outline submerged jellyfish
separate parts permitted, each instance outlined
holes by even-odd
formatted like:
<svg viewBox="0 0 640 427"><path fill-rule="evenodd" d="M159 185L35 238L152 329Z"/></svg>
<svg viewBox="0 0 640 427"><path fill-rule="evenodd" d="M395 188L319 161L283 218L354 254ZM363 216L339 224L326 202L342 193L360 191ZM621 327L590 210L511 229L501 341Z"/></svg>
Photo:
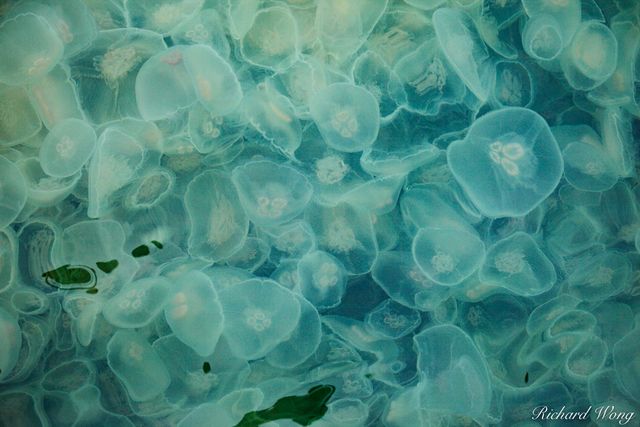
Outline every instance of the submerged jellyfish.
<svg viewBox="0 0 640 427"><path fill-rule="evenodd" d="M413 331L420 323L421 319L419 311L404 306L391 299L386 299L366 315L365 320L366 327L374 334L384 339L397 339L407 335Z"/></svg>
<svg viewBox="0 0 640 427"><path fill-rule="evenodd" d="M494 98L501 107L528 107L533 103L534 97L534 90L532 78L530 71L523 65L519 62L511 61L501 61L496 64L496 75L494 93Z"/></svg>
<svg viewBox="0 0 640 427"><path fill-rule="evenodd" d="M144 63L137 74L135 86L135 93L139 112L145 120L159 120L171 117L182 109L190 106L196 101L197 95L207 98L206 84L212 84L204 79L199 94L197 94L188 71L185 65L185 55L189 47L177 46L152 56ZM208 98L212 98L211 88L209 88ZM192 61L198 52L192 56Z"/></svg>
<svg viewBox="0 0 640 427"><path fill-rule="evenodd" d="M300 304L293 293L272 280L264 279L251 279L223 290L220 294L220 300L223 308L226 321L223 335L236 356L249 360L259 359L288 338L295 329L300 319L301 313Z"/></svg>
<svg viewBox="0 0 640 427"><path fill-rule="evenodd" d="M103 308L102 313L106 320L113 325L122 328L137 328L142 327L149 323L161 312L168 297L171 286L171 283L166 279L160 276L159 277L147 278L135 281L124 286L120 292L106 302Z"/></svg>
<svg viewBox="0 0 640 427"><path fill-rule="evenodd" d="M560 23L551 15L543 14L539 14L528 19L522 33L522 42L525 52L531 57L537 60L544 61L551 61L559 56L564 46L564 41L562 37L562 31Z"/></svg>
<svg viewBox="0 0 640 427"><path fill-rule="evenodd" d="M170 377L166 367L160 357L143 336L136 332L119 330L109 341L107 347L107 361L109 366L124 385L130 398L137 402L149 400L153 398L166 390L170 383Z"/></svg>
<svg viewBox="0 0 640 427"><path fill-rule="evenodd" d="M3 228L12 223L18 216L27 201L27 185L22 172L13 162L0 155L0 228Z"/></svg>
<svg viewBox="0 0 640 427"><path fill-rule="evenodd" d="M291 166L278 164L271 161L263 160L249 162L234 169L232 175L232 180L238 192L239 199L248 216L256 225L268 227L282 224L298 216L304 211L312 196L312 188L307 178Z"/></svg>
<svg viewBox="0 0 640 427"><path fill-rule="evenodd" d="M471 92L482 102L487 101L493 78L493 70L487 49L476 30L471 18L462 10L446 8L440 8L433 13L433 24L439 45L450 65Z"/></svg>
<svg viewBox="0 0 640 427"><path fill-rule="evenodd" d="M15 145L32 137L38 133L42 126L41 121L35 109L31 104L26 91L20 87L11 87L0 84L0 146L5 147Z"/></svg>
<svg viewBox="0 0 640 427"><path fill-rule="evenodd" d="M242 98L242 91L237 78L230 65L213 49L204 45L193 45L184 50L184 65L194 87L196 95L202 106L211 114L217 116L225 115L234 111L240 103Z"/></svg>
<svg viewBox="0 0 640 427"><path fill-rule="evenodd" d="M293 153L297 150L301 143L302 135L302 126L296 115L294 107L290 100L276 90L267 82L262 82L257 85L255 90L248 93L244 100L244 111L251 125L267 140L289 157L293 157Z"/></svg>
<svg viewBox="0 0 640 427"><path fill-rule="evenodd" d="M456 141L449 145L447 152L447 159L450 170L469 198L483 215L494 218L505 216L523 216L530 212L553 192L560 180L563 170L563 162L558 145L547 124L541 116L531 110L515 107L510 107L488 113L473 123L463 141Z"/></svg>
<svg viewBox="0 0 640 427"><path fill-rule="evenodd" d="M20 327L16 318L2 307L0 307L0 336L2 336L3 344L0 350L0 382L11 374L18 360L22 343L22 337Z"/></svg>
<svg viewBox="0 0 640 427"><path fill-rule="evenodd" d="M599 143L595 144L581 141L570 142L563 150L562 153L564 161L564 174L567 181L578 190L594 192L599 192L609 190L615 185L618 180L618 176L616 172L615 167L608 154Z"/></svg>
<svg viewBox="0 0 640 427"><path fill-rule="evenodd" d="M125 187L134 179L139 168L143 163L145 151L141 144L134 138L114 128L107 128L99 137L97 147L89 165L89 189L88 216L94 218L100 217L112 208L113 194Z"/></svg>
<svg viewBox="0 0 640 427"><path fill-rule="evenodd" d="M406 100L405 104L409 110L428 115L437 115L442 104L451 104L461 101L465 95L466 91L464 83L453 71L440 51L437 41L433 38L419 46L419 47L402 58L396 63L394 70L403 85Z"/></svg>
<svg viewBox="0 0 640 427"><path fill-rule="evenodd" d="M532 237L523 232L517 232L489 247L485 261L480 271L480 279L484 282L505 288L516 295L531 296L537 295L547 291L555 284L557 278L554 266L540 249Z"/></svg>
<svg viewBox="0 0 640 427"><path fill-rule="evenodd" d="M297 60L299 55L298 30L296 22L288 8L276 6L258 11L251 26L241 40L241 54L250 63L277 71L281 71L289 67Z"/></svg>
<svg viewBox="0 0 640 427"><path fill-rule="evenodd" d="M64 46L58 35L45 19L33 13L24 13L4 21L0 26L0 82L14 86L23 85L41 78L53 68L62 58Z"/></svg>
<svg viewBox="0 0 640 427"><path fill-rule="evenodd" d="M225 259L241 248L246 238L249 226L249 221L244 210L238 201L238 194L228 176L220 172L210 170L201 173L188 184L185 196L185 206L191 222L191 230L188 242L188 248L191 255L214 261ZM204 193L207 197L203 198Z"/></svg>
<svg viewBox="0 0 640 427"><path fill-rule="evenodd" d="M224 328L225 318L217 292L210 279L203 273L197 270L188 272L175 278L173 284L176 290L171 294L164 310L166 320L176 337L195 351L199 356L207 356L213 353Z"/></svg>
<svg viewBox="0 0 640 427"><path fill-rule="evenodd" d="M328 253L321 251L314 251L303 256L300 260L297 267L298 281L298 287L303 296L314 305L317 309L327 309L339 305L346 288L347 277L346 272L340 261Z"/></svg>
<svg viewBox="0 0 640 427"><path fill-rule="evenodd" d="M380 113L378 103L374 96L364 88L348 83L334 83L321 90L312 97L309 105L311 115L327 145L339 151L348 152L358 152L373 144L378 134L380 123Z"/></svg>
<svg viewBox="0 0 640 427"><path fill-rule="evenodd" d="M485 248L483 243L477 235L463 229L427 227L419 230L414 237L412 248L413 257L420 270L430 279L439 284L449 286L457 285L478 269L484 260L485 254Z"/></svg>
<svg viewBox="0 0 640 427"><path fill-rule="evenodd" d="M73 175L79 171L87 162L95 149L96 143L96 134L92 127L82 120L70 118L59 123L52 129L44 140L40 149L39 157L42 168L48 175L55 177L65 177Z"/></svg>
<svg viewBox="0 0 640 427"><path fill-rule="evenodd" d="M491 379L484 357L479 351L471 338L462 329L452 325L440 325L428 328L414 336L414 343L417 348L418 356L418 370L420 374L419 393L419 404L422 409L467 416L475 418L483 416L488 412L492 397Z"/></svg>
<svg viewBox="0 0 640 427"><path fill-rule="evenodd" d="M617 51L618 45L615 35L606 25L593 21L587 21L580 25L567 50L567 54L563 56L561 63L565 77L570 85L576 90L591 90L603 83L612 76L616 68L618 55Z"/></svg>

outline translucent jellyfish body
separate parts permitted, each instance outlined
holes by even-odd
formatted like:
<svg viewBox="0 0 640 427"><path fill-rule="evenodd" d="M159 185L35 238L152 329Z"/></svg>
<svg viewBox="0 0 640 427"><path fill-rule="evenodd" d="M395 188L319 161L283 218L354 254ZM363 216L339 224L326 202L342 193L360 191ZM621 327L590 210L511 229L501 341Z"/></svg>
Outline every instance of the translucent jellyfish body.
<svg viewBox="0 0 640 427"><path fill-rule="evenodd" d="M562 151L564 162L564 173L565 177L570 184L578 190L594 192L599 192L608 190L613 187L618 180L618 176L614 165L608 154L599 143L593 144L588 142L576 141L568 144Z"/></svg>
<svg viewBox="0 0 640 427"><path fill-rule="evenodd" d="M4 344L0 350L0 382L9 377L18 361L18 357L22 346L22 337L20 327L16 318L6 310L0 307L0 336L2 336Z"/></svg>
<svg viewBox="0 0 640 427"><path fill-rule="evenodd" d="M346 272L340 261L328 253L321 251L315 251L307 254L300 259L297 270L299 283L298 283L299 289L303 296L314 305L317 309L327 309L339 305L346 288Z"/></svg>
<svg viewBox="0 0 640 427"><path fill-rule="evenodd" d="M370 50L358 57L354 63L352 72L354 83L365 88L377 98L378 102L382 121L389 119L397 112L398 106L406 97L403 91L401 82L397 75L382 58L381 56Z"/></svg>
<svg viewBox="0 0 640 427"><path fill-rule="evenodd" d="M69 118L84 119L85 117L81 107L75 84L70 77L69 71L66 67L58 66L46 75L29 86L29 95L32 103L43 123L48 129L52 129L56 125L64 120Z"/></svg>
<svg viewBox="0 0 640 427"><path fill-rule="evenodd" d="M49 133L43 142L39 152L40 163L44 171L49 175L55 177L65 177L70 176L78 172L87 162L95 149L97 137L92 127L82 120L72 118L63 121L57 124Z"/></svg>
<svg viewBox="0 0 640 427"><path fill-rule="evenodd" d="M169 33L180 24L185 21L190 17L198 13L204 4L204 0L163 0L159 1L153 0L141 0L127 7L127 13L131 15L131 19L143 28L164 34Z"/></svg>
<svg viewBox="0 0 640 427"><path fill-rule="evenodd" d="M412 246L412 253L415 261L421 270L428 278L441 285L452 286L460 283L478 269L484 260L485 256L485 249L484 244L477 235L463 229L451 228L441 228L429 227L419 230L415 235Z"/></svg>
<svg viewBox="0 0 640 427"><path fill-rule="evenodd" d="M266 355L266 360L270 365L281 368L291 368L299 365L309 358L318 349L322 336L321 324L320 317L314 305L301 296L297 296L301 311L300 315L300 319L296 327L287 340L280 343Z"/></svg>
<svg viewBox="0 0 640 427"><path fill-rule="evenodd" d="M455 141L447 148L447 161L452 173L469 198L483 215L490 217L513 216L522 216L530 212L552 193L559 181L563 171L563 163L560 151L557 143L544 119L536 113L524 108L510 107L486 114L474 122L463 141Z"/></svg>
<svg viewBox="0 0 640 427"><path fill-rule="evenodd" d="M196 92L190 76L185 65L185 55L188 48L183 46L177 46L159 53L148 59L141 67L136 78L135 91L138 108L142 117L146 120L158 120L171 117L179 111L193 104L197 98ZM203 81L204 90L207 82ZM209 97L213 96L210 91Z"/></svg>
<svg viewBox="0 0 640 427"><path fill-rule="evenodd" d="M581 22L582 8L582 2L579 0L523 0L522 3L523 8L527 15L532 19L542 16L551 17L557 24L553 31L557 33L560 38L561 48L567 46L570 42ZM543 41L547 40L546 36Z"/></svg>
<svg viewBox="0 0 640 427"><path fill-rule="evenodd" d="M110 367L125 387L131 400L138 402L152 399L166 390L171 381L167 369L162 360L142 335L132 331L125 331L119 330L109 341L107 347L107 360Z"/></svg>
<svg viewBox="0 0 640 427"><path fill-rule="evenodd" d="M0 228L6 227L15 220L24 206L27 200L27 187L25 179L21 171L13 162L0 155Z"/></svg>
<svg viewBox="0 0 640 427"><path fill-rule="evenodd" d="M378 103L374 96L365 89L348 83L334 83L321 90L311 98L309 107L311 115L327 145L339 151L348 152L358 152L373 144L378 134L380 123L380 113Z"/></svg>
<svg viewBox="0 0 640 427"><path fill-rule="evenodd" d="M429 115L437 115L442 104L451 104L459 102L465 95L466 91L464 83L451 68L447 60L442 54L436 39L432 38L399 60L394 67L394 71L402 83L406 100L406 107L412 111Z"/></svg>
<svg viewBox="0 0 640 427"><path fill-rule="evenodd" d="M175 278L173 284L176 289L170 297L164 311L167 322L177 338L190 347L200 356L206 356L213 353L225 326L225 319L217 292L210 280L204 273L196 270L188 272Z"/></svg>
<svg viewBox="0 0 640 427"><path fill-rule="evenodd" d="M64 46L58 35L45 19L33 13L24 13L4 21L0 26L0 76L0 82L10 85L18 86L41 78L53 68L62 58Z"/></svg>
<svg viewBox="0 0 640 427"><path fill-rule="evenodd" d="M302 126L296 115L294 107L289 98L281 94L267 82L257 84L256 89L248 93L244 102L244 110L249 121L260 134L282 152L291 157L301 144L302 134Z"/></svg>
<svg viewBox="0 0 640 427"><path fill-rule="evenodd" d="M114 193L126 186L136 177L136 172L143 162L145 151L142 145L134 138L116 129L108 128L100 135L95 152L89 165L89 197L88 216L94 218L102 216L112 208L113 197Z"/></svg>
<svg viewBox="0 0 640 427"><path fill-rule="evenodd" d="M154 319L163 309L171 288L171 283L165 278L158 276L159 277L141 279L130 283L122 287L118 293L106 302L103 308L102 313L106 320L115 326L122 328L136 328L143 327Z"/></svg>
<svg viewBox="0 0 640 427"><path fill-rule="evenodd" d="M480 279L484 282L500 286L517 295L530 296L537 295L547 291L555 284L557 276L553 265L540 249L531 236L522 232L517 232L498 242L489 249L484 263L480 271Z"/></svg>
<svg viewBox="0 0 640 427"><path fill-rule="evenodd" d="M414 336L414 341L418 354L418 368L421 378L419 385L420 405L422 409L467 416L475 418L487 414L492 396L491 381L485 360L469 336L461 329L452 325L442 325L429 328Z"/></svg>
<svg viewBox="0 0 640 427"><path fill-rule="evenodd" d="M419 325L421 320L420 313L416 310L404 306L390 299L386 299L366 315L365 320L366 327L374 334L384 339L398 339L410 333Z"/></svg>
<svg viewBox="0 0 640 427"><path fill-rule="evenodd" d="M175 183L175 176L169 170L162 168L155 168L145 174L132 184L125 198L123 205L128 208L134 210L147 209L157 205L167 197L171 192Z"/></svg>
<svg viewBox="0 0 640 427"><path fill-rule="evenodd" d="M522 43L526 53L534 59L542 61L550 61L556 59L560 54L565 44L563 38L561 25L553 16L546 14L539 14L529 19L526 24L522 32Z"/></svg>
<svg viewBox="0 0 640 427"><path fill-rule="evenodd" d="M352 274L359 274L368 272L376 258L378 250L370 215L365 211L360 210L346 203L341 203L334 207L315 205L307 209L305 215L307 220L315 232L321 249L331 254L341 261L347 271Z"/></svg>
<svg viewBox="0 0 640 427"><path fill-rule="evenodd" d="M640 328L637 327L627 334L619 341L615 344L612 351L616 377L626 393L635 400L640 400L640 363L635 355L639 349L640 339Z"/></svg>
<svg viewBox="0 0 640 427"><path fill-rule="evenodd" d="M494 98L501 107L528 107L534 102L534 90L533 83L530 71L523 65L519 62L505 61L501 61L496 64L496 75L494 91Z"/></svg>
<svg viewBox="0 0 640 427"><path fill-rule="evenodd" d="M440 8L433 13L433 23L439 45L452 68L469 89L481 102L485 102L488 98L493 76L493 69L489 60L489 55L485 45L478 34L470 17L462 10L446 8Z"/></svg>
<svg viewBox="0 0 640 427"><path fill-rule="evenodd" d="M271 280L265 279L252 279L235 285L220 292L220 297L226 321L224 331L224 336L234 354L242 358L249 360L257 359L264 356L287 338L295 329L300 319L301 313L300 304L293 293Z"/></svg>
<svg viewBox="0 0 640 427"><path fill-rule="evenodd" d="M26 92L23 88L0 85L0 146L11 146L19 143L37 134L42 125L36 111L31 104Z"/></svg>
<svg viewBox="0 0 640 427"><path fill-rule="evenodd" d="M118 28L99 32L98 36L90 48L78 54L74 61L72 74L77 84L81 103L87 115L95 123L102 123L127 117L140 117L134 91L137 72L145 61L157 53L167 48L160 34L136 28Z"/></svg>
<svg viewBox="0 0 640 427"><path fill-rule="evenodd" d="M184 64L193 84L197 98L207 111L213 115L220 116L230 113L236 109L242 100L242 90L235 74L228 63L212 48L204 45L195 45L187 48L184 53Z"/></svg>
<svg viewBox="0 0 640 427"><path fill-rule="evenodd" d="M298 58L299 53L298 32L296 22L288 8L275 6L259 11L255 16L251 26L241 39L241 53L246 60L256 65L269 68L275 71L281 71L292 65Z"/></svg>
<svg viewBox="0 0 640 427"><path fill-rule="evenodd" d="M24 214L38 207L43 207L52 206L65 199L72 191L80 179L80 173L64 178L57 178L47 175L43 170L39 161L35 158L29 158L18 161L17 165L21 170L26 182L28 190L28 197L26 207L22 214Z"/></svg>
<svg viewBox="0 0 640 427"><path fill-rule="evenodd" d="M239 249L244 242L248 231L249 221L242 206L238 202L238 195L228 176L216 171L205 171L198 175L189 183L185 196L185 206L191 221L191 230L188 243L190 253L194 256L201 257L213 261L217 261L228 257ZM201 196L207 194L206 199Z"/></svg>
<svg viewBox="0 0 640 427"><path fill-rule="evenodd" d="M628 287L630 283L631 267L630 260L624 254L612 251L607 251L596 255L583 257L582 259L585 264L581 267L572 272L568 278L569 288L572 294L586 301L600 301L617 294L621 292Z"/></svg>
<svg viewBox="0 0 640 427"><path fill-rule="evenodd" d="M616 68L618 55L618 45L615 35L607 26L599 22L587 21L580 26L574 36L561 62L565 77L570 85L576 90L591 90L603 83L612 76Z"/></svg>
<svg viewBox="0 0 640 427"><path fill-rule="evenodd" d="M232 180L237 190L240 201L247 215L256 225L269 227L284 223L294 218L302 213L311 199L312 193L311 185L305 176L290 166L277 164L271 161L251 161L234 169L232 175Z"/></svg>

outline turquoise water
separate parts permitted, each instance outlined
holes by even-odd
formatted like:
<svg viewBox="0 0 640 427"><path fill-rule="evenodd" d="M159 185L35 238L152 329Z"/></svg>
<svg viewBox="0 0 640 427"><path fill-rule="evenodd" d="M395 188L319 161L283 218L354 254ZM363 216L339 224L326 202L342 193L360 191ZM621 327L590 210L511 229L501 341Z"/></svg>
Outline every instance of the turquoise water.
<svg viewBox="0 0 640 427"><path fill-rule="evenodd" d="M0 426L74 426L351 427L592 426L640 425L640 192L638 169L640 126L640 3L632 0L7 0L0 3Z"/></svg>

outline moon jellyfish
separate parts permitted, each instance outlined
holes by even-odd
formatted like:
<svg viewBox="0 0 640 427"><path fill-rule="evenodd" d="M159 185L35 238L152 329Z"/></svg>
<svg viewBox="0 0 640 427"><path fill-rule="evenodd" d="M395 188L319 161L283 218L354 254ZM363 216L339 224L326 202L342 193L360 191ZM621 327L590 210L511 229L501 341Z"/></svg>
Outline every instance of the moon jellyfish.
<svg viewBox="0 0 640 427"><path fill-rule="evenodd" d="M247 127L248 122L243 112L237 110L227 115L219 116L209 113L202 105L195 105L189 110L188 127L189 136L193 145L199 153L211 153L215 155L223 154L242 138Z"/></svg>
<svg viewBox="0 0 640 427"><path fill-rule="evenodd" d="M298 263L297 271L298 277L298 288L302 295L318 309L326 309L334 307L340 304L343 295L346 289L347 275L340 261L328 253L321 251L314 251L303 256Z"/></svg>
<svg viewBox="0 0 640 427"><path fill-rule="evenodd" d="M477 32L471 19L464 11L450 8L440 8L433 13L433 24L439 45L446 58L451 66L472 93L482 102L487 101L492 81L493 70L487 49Z"/></svg>
<svg viewBox="0 0 640 427"><path fill-rule="evenodd" d="M314 305L301 296L296 295L300 306L300 319L296 327L287 340L280 343L266 355L265 359L270 365L281 368L291 368L301 364L315 353L320 344L322 336L322 329L320 317Z"/></svg>
<svg viewBox="0 0 640 427"><path fill-rule="evenodd" d="M171 380L166 367L160 357L143 336L136 332L119 330L109 341L107 347L107 361L109 366L121 381L132 400L138 402L152 399L166 390Z"/></svg>
<svg viewBox="0 0 640 427"><path fill-rule="evenodd" d="M13 162L0 155L0 228L4 228L15 220L24 206L27 200L27 184L22 172Z"/></svg>
<svg viewBox="0 0 640 427"><path fill-rule="evenodd" d="M476 418L487 414L492 398L491 381L485 359L467 333L455 325L440 325L428 328L413 337L414 343L417 348L418 356L418 370L420 374L420 381L418 385L420 408L427 410L467 416Z"/></svg>
<svg viewBox="0 0 640 427"><path fill-rule="evenodd" d="M11 375L12 371L16 365L22 345L22 336L20 327L16 318L2 307L0 307L0 335L3 339L3 345L0 351L0 382Z"/></svg>
<svg viewBox="0 0 640 427"><path fill-rule="evenodd" d="M575 89L584 91L593 89L603 83L612 76L616 68L618 53L618 44L614 34L605 24L588 20L580 26L574 36L561 62L565 77L571 86Z"/></svg>
<svg viewBox="0 0 640 427"><path fill-rule="evenodd" d="M599 143L594 144L581 141L570 142L563 150L562 153L564 161L564 175L568 182L577 189L585 191L598 192L608 190L614 186L619 179L614 166L608 154Z"/></svg>
<svg viewBox="0 0 640 427"><path fill-rule="evenodd" d="M380 123L380 113L378 103L374 96L365 89L348 83L334 83L321 90L313 96L310 102L310 113L327 145L339 151L348 152L358 152L373 144L378 134Z"/></svg>
<svg viewBox="0 0 640 427"><path fill-rule="evenodd" d="M222 333L225 323L225 316L217 292L210 279L203 273L199 271L191 271L175 278L172 284L175 289L170 295L164 309L166 321L177 338L196 352L199 356L207 356L213 353Z"/></svg>
<svg viewBox="0 0 640 427"><path fill-rule="evenodd" d="M384 339L398 339L411 333L420 324L421 320L420 314L417 310L406 307L390 299L386 299L366 315L365 320L366 327L375 335L379 336Z"/></svg>
<svg viewBox="0 0 640 427"><path fill-rule="evenodd" d="M79 171L87 162L93 153L96 145L96 134L92 127L85 122L81 120L70 118L59 123L52 129L44 140L40 149L39 157L42 168L48 175L55 177L65 177L73 175Z"/></svg>
<svg viewBox="0 0 640 427"><path fill-rule="evenodd" d="M197 99L196 92L190 76L185 65L185 55L188 47L177 46L157 54L147 60L140 69L136 78L135 91L138 108L142 117L146 120L159 120L171 117L179 111L192 105ZM204 86L211 83L202 81ZM209 97L213 96L210 91Z"/></svg>
<svg viewBox="0 0 640 427"><path fill-rule="evenodd" d="M550 61L557 58L560 54L564 46L561 27L560 23L552 16L544 14L540 14L528 19L522 33L522 42L525 52L531 57L537 60L544 61Z"/></svg>
<svg viewBox="0 0 640 427"><path fill-rule="evenodd" d="M0 26L0 82L8 85L17 86L35 81L49 72L62 58L64 46L58 35L45 19L33 13L23 13L4 21Z"/></svg>
<svg viewBox="0 0 640 427"><path fill-rule="evenodd" d="M288 8L276 6L260 10L255 16L251 26L241 39L241 54L250 63L277 71L281 71L289 67L297 60L299 55L298 32L296 22Z"/></svg>
<svg viewBox="0 0 640 427"><path fill-rule="evenodd" d="M74 59L74 66L71 71L78 88L79 97L84 110L88 117L95 123L102 123L127 117L140 117L136 101L135 90L136 77L140 68L147 60L158 52L166 50L166 46L160 34L136 28L118 28L99 32L98 36L89 48L79 53Z"/></svg>
<svg viewBox="0 0 640 427"><path fill-rule="evenodd" d="M96 218L102 216L112 208L112 203L115 193L123 188L134 179L139 167L143 164L145 150L137 140L119 130L108 128L100 135L95 153L89 165L89 200L88 213L89 217Z"/></svg>
<svg viewBox="0 0 640 427"><path fill-rule="evenodd" d="M220 292L220 300L223 308L226 321L223 334L233 353L239 357L249 360L259 359L267 354L281 343L285 341L295 329L301 317L301 307L296 297L293 293L272 280L264 279L252 279L235 285Z"/></svg>
<svg viewBox="0 0 640 427"><path fill-rule="evenodd" d="M531 236L522 232L517 232L489 247L486 258L480 272L480 280L487 283L503 287L515 295L531 296L538 295L548 290L555 284L557 277L553 264L540 249Z"/></svg>
<svg viewBox="0 0 640 427"><path fill-rule="evenodd" d="M106 320L113 325L122 328L139 328L144 326L150 322L161 312L168 297L171 286L171 283L166 279L162 277L153 277L134 281L126 285L114 296L105 303L102 312Z"/></svg>
<svg viewBox="0 0 640 427"><path fill-rule="evenodd" d="M522 6L527 15L532 19L544 15L552 18L557 24L554 31L558 30L562 48L566 47L570 42L581 22L582 8L582 2L579 0L522 0Z"/></svg>
<svg viewBox="0 0 640 427"><path fill-rule="evenodd" d="M211 170L203 172L197 176L188 184L185 196L185 206L191 222L191 230L188 242L189 252L194 256L201 257L215 262L227 258L241 248L246 238L249 226L249 221L244 210L238 201L238 194L228 176L216 171ZM206 199L201 196L207 194Z"/></svg>
<svg viewBox="0 0 640 427"><path fill-rule="evenodd" d="M136 183L132 184L123 204L127 208L136 210L143 209L147 209L157 205L169 195L175 184L175 176L168 170L161 168L156 168L141 177Z"/></svg>
<svg viewBox="0 0 640 427"><path fill-rule="evenodd" d="M203 107L212 115L221 116L231 113L239 106L242 98L242 90L235 74L228 63L213 49L204 45L195 45L187 48L184 53L184 62L186 70L190 77L197 97Z"/></svg>
<svg viewBox="0 0 640 427"><path fill-rule="evenodd" d="M0 84L0 147L6 147L18 144L34 136L40 131L42 124L37 112L31 104L26 91L20 87L11 87Z"/></svg>
<svg viewBox="0 0 640 427"><path fill-rule="evenodd" d="M203 8L204 0L140 0L127 6L127 15L140 27L163 34L169 33L179 25L190 17L195 15Z"/></svg>
<svg viewBox="0 0 640 427"><path fill-rule="evenodd" d="M544 119L531 110L515 107L490 112L474 122L463 141L455 141L447 148L447 161L452 173L469 198L483 215L494 218L504 216L523 216L530 212L553 192L560 180L563 170L563 163L560 151L557 143Z"/></svg>
<svg viewBox="0 0 640 427"><path fill-rule="evenodd" d="M442 55L437 41L432 38L399 60L395 65L394 70L403 85L406 102L406 108L417 113L429 115L438 115L442 104L453 104L461 101L464 97L466 92L465 85L450 67L447 61Z"/></svg>
<svg viewBox="0 0 640 427"><path fill-rule="evenodd" d="M534 102L534 88L531 73L525 66L518 62L512 61L499 61L496 65L496 74L494 91L493 95L498 104L502 107L528 107Z"/></svg>
<svg viewBox="0 0 640 427"><path fill-rule="evenodd" d="M248 120L258 133L286 155L291 158L300 145L302 138L302 126L296 115L294 107L289 99L277 91L267 82L262 82L257 85L255 90L249 92L244 100L244 110Z"/></svg>
<svg viewBox="0 0 640 427"><path fill-rule="evenodd" d="M418 230L413 240L412 253L415 261L420 269L428 278L441 285L450 286L457 285L477 270L485 259L485 246L478 236L462 229L429 227Z"/></svg>
<svg viewBox="0 0 640 427"><path fill-rule="evenodd" d="M638 358L634 356L640 349L640 328L636 327L615 344L612 351L614 367L617 379L619 383L629 396L636 400L640 400L640 368Z"/></svg>
<svg viewBox="0 0 640 427"><path fill-rule="evenodd" d="M312 187L306 177L291 166L277 164L271 161L262 160L249 162L234 169L231 178L238 192L239 199L248 217L257 225L266 227L279 225L295 218L304 211L312 196Z"/></svg>
<svg viewBox="0 0 640 427"><path fill-rule="evenodd" d="M378 250L370 215L365 211L360 210L344 202L334 206L326 206L315 204L306 210L305 216L317 236L319 247L323 250L331 254L341 261L348 273L355 274L360 274L368 272L376 258Z"/></svg>

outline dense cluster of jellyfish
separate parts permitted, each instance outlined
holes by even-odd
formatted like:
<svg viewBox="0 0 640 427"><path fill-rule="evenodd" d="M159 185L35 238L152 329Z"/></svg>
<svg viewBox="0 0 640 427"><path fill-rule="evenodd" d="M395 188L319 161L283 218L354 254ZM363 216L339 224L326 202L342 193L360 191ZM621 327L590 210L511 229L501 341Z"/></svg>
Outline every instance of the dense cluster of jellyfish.
<svg viewBox="0 0 640 427"><path fill-rule="evenodd" d="M640 119L640 3L636 0L7 0L0 3L0 426L177 426L456 427L615 426L640 424L640 186L638 178Z"/></svg>

